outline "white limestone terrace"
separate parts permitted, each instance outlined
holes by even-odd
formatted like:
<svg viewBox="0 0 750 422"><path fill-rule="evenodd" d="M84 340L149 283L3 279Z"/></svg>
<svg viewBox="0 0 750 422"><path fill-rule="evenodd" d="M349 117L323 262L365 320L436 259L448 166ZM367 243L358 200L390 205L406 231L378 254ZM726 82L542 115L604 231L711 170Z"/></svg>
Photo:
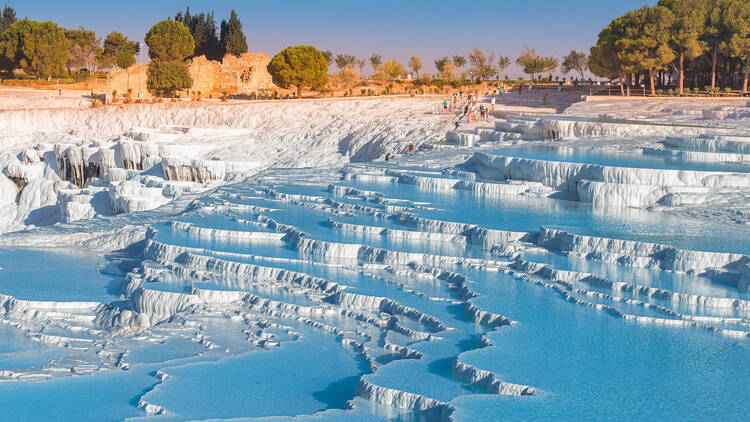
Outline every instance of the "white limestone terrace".
<svg viewBox="0 0 750 422"><path fill-rule="evenodd" d="M0 111L0 142L3 146L0 156L0 205L3 211L0 220L0 232L100 216L142 211L156 208L185 193L199 192L229 180L247 177L264 168L338 165L352 161L367 161L407 150L409 144L427 147L442 137L450 124L450 118L432 113L434 99L408 98L228 104L209 103L197 104L190 103L116 106L93 109L33 107Z"/></svg>
<svg viewBox="0 0 750 422"><path fill-rule="evenodd" d="M11 112L6 123L14 150L6 154L0 184L0 204L7 213L6 231L27 228L0 236L0 247L72 247L104 254L123 274L115 302L31 301L0 293L0 320L29 338L63 350L64 359L0 372L2 380L27 380L153 367L157 379L136 400L144 414L188 419L162 391L180 391L170 377L188 363L227 360L250 351L280 349L304 342L314 354L316 336L330 336L338 346L365 364L347 398L355 413L374 404L415 413L429 420L452 420L458 398L476 393L511 396L545 394L533 380L495 369L487 362L468 357L495 346L488 336L526 323L492 307L492 292L500 287L480 279L491 274L511 275L519 284L536 286L569 305L591 311L590 318L610 317L629 324L700 331L745 342L750 332L750 259L744 246L727 240L714 250L691 238L684 239L692 249L667 240L648 242L640 231L658 226L630 217L644 213L685 216L685 226L699 231L707 221L693 218L720 201L731 205L715 216L742 235L743 215L729 213L742 207L750 176L740 172L644 168L498 155L496 148L544 144L591 148L607 139L610 151L666 152L675 137L708 149L706 163L736 162L743 140L738 131L743 111L723 109L707 123L700 113L678 126L611 119L519 118L445 136L453 118L431 114L433 99L380 99L233 105L79 110L69 116L57 110ZM576 258L617 267L624 274L641 268L693 277L706 285L682 285L663 280L628 281L609 274L566 268L562 262ZM150 365L141 357L176 339L192 346L174 356ZM565 227L565 223L592 213L604 227L592 234ZM395 163L376 162L387 152L397 153ZM62 143L31 146L30 139L58 140ZM26 119L43 122L32 129L18 129ZM417 154L404 154L409 142L417 146ZM551 262L536 262L531 256L546 256Z"/></svg>

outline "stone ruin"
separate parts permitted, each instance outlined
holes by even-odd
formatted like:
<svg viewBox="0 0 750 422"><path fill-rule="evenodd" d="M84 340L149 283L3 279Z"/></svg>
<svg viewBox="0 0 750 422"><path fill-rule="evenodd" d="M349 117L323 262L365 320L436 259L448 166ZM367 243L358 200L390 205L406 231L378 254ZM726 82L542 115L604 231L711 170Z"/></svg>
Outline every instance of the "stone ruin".
<svg viewBox="0 0 750 422"><path fill-rule="evenodd" d="M230 54L226 55L221 62L209 60L204 56L199 56L192 59L189 65L189 73L194 82L190 94L200 92L203 97L218 97L225 91L230 94L241 95L252 95L264 90L276 91L280 89L272 83L272 78L266 68L271 59L267 54L247 52L238 57ZM144 97L150 97L146 85L148 64L135 64L127 69L115 69L109 72L108 81L107 96L111 95L112 91L116 90L119 96L124 96L130 88L133 98Z"/></svg>

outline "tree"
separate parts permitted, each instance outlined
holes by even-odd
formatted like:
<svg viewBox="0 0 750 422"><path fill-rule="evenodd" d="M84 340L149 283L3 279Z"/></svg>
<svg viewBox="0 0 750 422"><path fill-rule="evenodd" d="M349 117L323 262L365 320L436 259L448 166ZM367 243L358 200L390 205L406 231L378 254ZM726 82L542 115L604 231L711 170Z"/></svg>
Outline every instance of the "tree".
<svg viewBox="0 0 750 422"><path fill-rule="evenodd" d="M435 66L438 71L440 77L445 80L449 80L453 78L453 73L454 65L451 60L451 59L447 57L443 57L434 61Z"/></svg>
<svg viewBox="0 0 750 422"><path fill-rule="evenodd" d="M118 68L126 69L133 65L136 61L134 55L130 54L126 52L120 52L115 58L115 63Z"/></svg>
<svg viewBox="0 0 750 422"><path fill-rule="evenodd" d="M381 56L376 54L372 54L369 60L373 69L373 72L377 72L377 71L379 67L382 63L382 58Z"/></svg>
<svg viewBox="0 0 750 422"><path fill-rule="evenodd" d="M156 59L149 64L147 72L147 89L154 95L174 96L177 91L192 87L193 81L189 74L187 62L181 61L164 61Z"/></svg>
<svg viewBox="0 0 750 422"><path fill-rule="evenodd" d="M39 22L23 19L12 24L4 31L0 43L0 53L4 58L4 67L20 67L40 78L48 78L56 74L62 74L69 58L69 42L66 36L66 31L53 22Z"/></svg>
<svg viewBox="0 0 750 422"><path fill-rule="evenodd" d="M16 11L8 5L4 6L0 15L0 35L13 24L16 20Z"/></svg>
<svg viewBox="0 0 750 422"><path fill-rule="evenodd" d="M466 58L462 55L454 55L452 58L452 63L455 69L459 70L464 66L468 63L467 62Z"/></svg>
<svg viewBox="0 0 750 422"><path fill-rule="evenodd" d="M546 56L541 58L542 66L545 72L549 73L549 78L551 81L551 73L554 72L559 65L559 61L555 57L551 56Z"/></svg>
<svg viewBox="0 0 750 422"><path fill-rule="evenodd" d="M564 74L574 71L578 72L583 79L584 73L588 67L588 58L585 52L579 52L573 48L567 56L563 57L562 70Z"/></svg>
<svg viewBox="0 0 750 422"><path fill-rule="evenodd" d="M221 24L221 35L220 42L221 48L225 54L231 54L238 56L248 51L247 41L242 29L242 25L235 11L233 9L230 14L230 18L228 22L223 20Z"/></svg>
<svg viewBox="0 0 750 422"><path fill-rule="evenodd" d="M731 35L727 44L727 46L732 56L745 61L744 78L742 88L743 93L747 93L749 74L750 76L750 0L727 0L727 6L724 12L724 22Z"/></svg>
<svg viewBox="0 0 750 422"><path fill-rule="evenodd" d="M267 67L267 69L271 75L274 83L279 86L286 89L293 87L297 87L297 96L301 98L303 88L310 87L316 88L324 86L328 81L327 73L328 69L328 64L324 56L315 47L303 45L291 46L276 54Z"/></svg>
<svg viewBox="0 0 750 422"><path fill-rule="evenodd" d="M195 56L205 55L208 60L222 60L223 56L223 51L221 47L217 33L216 23L213 12L210 15L206 13L204 33L204 37L201 42L202 43L196 45L196 49Z"/></svg>
<svg viewBox="0 0 750 422"><path fill-rule="evenodd" d="M182 23L189 29L194 40L195 48L193 55L195 57L203 55L210 60L221 60L222 53L217 34L215 18L213 13L202 13L195 15L191 15L188 7L184 15L180 12L175 16L174 20Z"/></svg>
<svg viewBox="0 0 750 422"><path fill-rule="evenodd" d="M324 57L329 67L332 63L333 59L333 54L331 51L327 50L323 51L321 53Z"/></svg>
<svg viewBox="0 0 750 422"><path fill-rule="evenodd" d="M421 70L423 66L422 63L421 59L417 56L412 56L408 64L409 66L415 74L418 79L419 77L419 70Z"/></svg>
<svg viewBox="0 0 750 422"><path fill-rule="evenodd" d="M67 64L69 72L72 67L77 71L85 67L91 72L97 56L102 53L101 40L96 38L94 31L87 30L80 26L78 29L66 31L66 36L70 43L70 58Z"/></svg>
<svg viewBox="0 0 750 422"><path fill-rule="evenodd" d="M337 67L341 70L347 69L351 69L354 67L356 59L354 56L345 54L337 54L335 60Z"/></svg>
<svg viewBox="0 0 750 422"><path fill-rule="evenodd" d="M494 68L494 52L488 56L485 56L483 52L478 48L474 48L472 52L469 56L469 62L472 66L469 72L472 76L478 80L482 80L489 79L498 73Z"/></svg>
<svg viewBox="0 0 750 422"><path fill-rule="evenodd" d="M173 20L164 20L152 26L145 36L144 40L149 49L148 55L152 60L171 61L182 61L191 56L194 50L194 40L187 27L180 23Z"/></svg>
<svg viewBox="0 0 750 422"><path fill-rule="evenodd" d="M113 31L104 39L103 48L102 61L109 65L113 65L117 66L117 56L123 54L132 55L134 63L135 59L135 55L140 51L140 46L138 42L131 41L121 33Z"/></svg>
<svg viewBox="0 0 750 422"><path fill-rule="evenodd" d="M150 28L144 40L149 48L149 56L152 60L147 72L147 87L151 93L172 96L176 91L192 87L193 81L188 72L187 64L185 60L193 54L195 47L194 40L188 28L183 24L174 20L167 19L159 22Z"/></svg>
<svg viewBox="0 0 750 422"><path fill-rule="evenodd" d="M625 74L635 70L635 64L625 61L620 52L617 42L625 36L625 20L621 17L614 20L605 28L599 34L597 44L591 48L588 62L589 70L595 75L612 79L619 78L621 94L625 94L624 84L625 82Z"/></svg>
<svg viewBox="0 0 750 422"><path fill-rule="evenodd" d="M360 78L361 77L362 77L364 70L365 66L366 68L367 61L364 59L357 59L356 62L356 64L359 69Z"/></svg>
<svg viewBox="0 0 750 422"><path fill-rule="evenodd" d="M716 77L717 59L720 48L728 42L730 36L723 20L723 16L726 3L724 0L709 0L705 25L702 32L701 39L705 42L707 47L711 52L711 88L713 89L716 85Z"/></svg>
<svg viewBox="0 0 750 422"><path fill-rule="evenodd" d="M383 63L383 70L390 79L396 79L407 73L403 65L395 59L390 60Z"/></svg>
<svg viewBox="0 0 750 422"><path fill-rule="evenodd" d="M637 69L648 71L651 90L651 94L655 96L654 71L663 69L675 59L675 55L669 45L671 37L670 29L673 23L673 14L667 9L661 6L645 6L637 10L626 13L622 18L624 22L625 33L624 37L616 42L618 53L625 62L634 63Z"/></svg>
<svg viewBox="0 0 750 422"><path fill-rule="evenodd" d="M505 74L506 69L510 66L511 62L508 56L499 56L497 62L499 73L501 77L508 77Z"/></svg>
<svg viewBox="0 0 750 422"><path fill-rule="evenodd" d="M685 59L691 60L703 54L706 48L706 43L700 38L703 33L706 22L708 10L708 4L706 0L659 0L658 5L667 8L673 15L674 19L670 29L671 35L671 40L670 44L678 56L679 90L680 94L684 94L685 64Z"/></svg>
<svg viewBox="0 0 750 422"><path fill-rule="evenodd" d="M523 68L523 72L530 75L533 82L535 79L535 75L545 71L545 67L542 58L537 55L535 49L524 45L524 50L520 56L516 59L516 63Z"/></svg>

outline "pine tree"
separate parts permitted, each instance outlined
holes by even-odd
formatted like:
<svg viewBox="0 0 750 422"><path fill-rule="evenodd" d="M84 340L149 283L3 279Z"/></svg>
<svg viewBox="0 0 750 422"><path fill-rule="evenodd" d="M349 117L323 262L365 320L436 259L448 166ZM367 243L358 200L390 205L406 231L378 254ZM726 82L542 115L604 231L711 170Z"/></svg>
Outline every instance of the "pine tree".
<svg viewBox="0 0 750 422"><path fill-rule="evenodd" d="M679 90L680 94L684 94L685 64L685 59L691 60L701 55L706 49L706 43L699 38L702 34L708 12L707 7L708 5L705 0L660 0L658 4L670 10L674 16L674 20L671 29L671 39L670 44L677 54L679 77Z"/></svg>
<svg viewBox="0 0 750 422"><path fill-rule="evenodd" d="M621 58L626 62L634 63L637 69L648 72L651 90L651 94L655 95L654 75L655 71L664 69L675 59L675 55L669 45L671 38L671 29L674 19L672 12L661 6L645 7L626 13L622 18L625 23L625 36L616 42Z"/></svg>
<svg viewBox="0 0 750 422"><path fill-rule="evenodd" d="M223 20L221 24L221 35L220 42L221 50L226 54L231 54L238 56L248 51L246 38L242 30L242 25L235 11L233 9L230 14L230 18L228 22Z"/></svg>
<svg viewBox="0 0 750 422"><path fill-rule="evenodd" d="M213 13L206 15L203 41L200 48L200 53L205 55L210 60L222 60L222 52L217 34L215 18Z"/></svg>
<svg viewBox="0 0 750 422"><path fill-rule="evenodd" d="M0 35L16 21L16 13L14 9L7 5L3 7L2 12L0 18Z"/></svg>

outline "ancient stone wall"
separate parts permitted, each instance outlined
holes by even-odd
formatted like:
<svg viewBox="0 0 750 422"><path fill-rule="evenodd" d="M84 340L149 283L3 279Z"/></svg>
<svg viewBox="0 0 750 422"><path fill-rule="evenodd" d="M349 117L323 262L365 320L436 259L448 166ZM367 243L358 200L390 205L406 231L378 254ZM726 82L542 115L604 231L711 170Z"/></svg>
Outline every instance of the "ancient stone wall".
<svg viewBox="0 0 750 422"><path fill-rule="evenodd" d="M233 94L241 94L250 95L262 90L278 90L266 68L272 58L265 53L245 53L238 57L228 54L223 58L222 62L207 60L205 56L200 56L192 59L189 68L189 72L194 82L193 87L189 90L193 93L200 91L201 95L206 97L210 95L217 96L224 91ZM117 90L118 95L125 95L131 88L133 97L137 98L139 91L144 98L150 96L146 88L147 64L136 64L127 69L118 69L110 71L108 79L108 89L107 96L111 95L112 90Z"/></svg>
<svg viewBox="0 0 750 422"><path fill-rule="evenodd" d="M108 88L106 94L109 99L113 90L116 90L118 97L126 95L130 87L133 98L138 98L140 92L140 97L148 97L150 96L147 90L146 85L147 71L148 65L142 64L135 64L126 69L119 68L110 71L108 75Z"/></svg>

